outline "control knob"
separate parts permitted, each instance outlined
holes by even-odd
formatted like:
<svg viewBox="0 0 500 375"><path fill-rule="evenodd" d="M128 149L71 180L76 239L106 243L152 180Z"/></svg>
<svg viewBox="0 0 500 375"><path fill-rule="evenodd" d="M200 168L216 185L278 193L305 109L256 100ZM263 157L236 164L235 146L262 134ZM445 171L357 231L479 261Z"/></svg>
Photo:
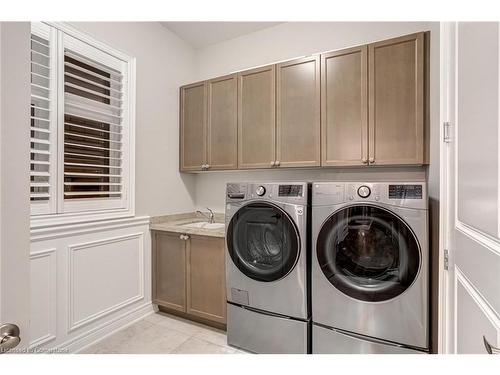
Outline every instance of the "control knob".
<svg viewBox="0 0 500 375"><path fill-rule="evenodd" d="M256 194L259 196L263 196L266 192L266 190L264 186L259 186L256 190Z"/></svg>
<svg viewBox="0 0 500 375"><path fill-rule="evenodd" d="M357 193L358 191L358 195L362 198L366 198L370 196L371 192L370 188L367 186L365 185L363 185L359 187Z"/></svg>

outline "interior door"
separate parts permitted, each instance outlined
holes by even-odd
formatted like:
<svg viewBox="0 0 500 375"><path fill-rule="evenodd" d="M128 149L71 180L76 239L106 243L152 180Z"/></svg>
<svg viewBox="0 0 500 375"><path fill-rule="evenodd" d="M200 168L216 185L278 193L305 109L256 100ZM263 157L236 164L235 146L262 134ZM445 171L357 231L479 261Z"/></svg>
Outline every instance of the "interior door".
<svg viewBox="0 0 500 375"><path fill-rule="evenodd" d="M443 145L444 175L443 198L445 221L443 244L449 252L449 267L443 278L446 302L443 318L445 337L443 351L450 353L494 353L496 348L500 347L500 262L499 178L500 156L499 150L499 23L451 23L443 26L443 49L445 60L444 120L451 124L452 131L445 137Z"/></svg>
<svg viewBox="0 0 500 375"><path fill-rule="evenodd" d="M1 22L0 27L0 74L1 92L9 94L0 96L0 258L0 342L0 351L17 343L17 336L21 341L14 349L18 350L28 348L30 340L29 328L30 300L30 267L29 260L30 238L30 189L29 185L30 133L30 22ZM17 335L13 326L4 326L9 323L19 327Z"/></svg>

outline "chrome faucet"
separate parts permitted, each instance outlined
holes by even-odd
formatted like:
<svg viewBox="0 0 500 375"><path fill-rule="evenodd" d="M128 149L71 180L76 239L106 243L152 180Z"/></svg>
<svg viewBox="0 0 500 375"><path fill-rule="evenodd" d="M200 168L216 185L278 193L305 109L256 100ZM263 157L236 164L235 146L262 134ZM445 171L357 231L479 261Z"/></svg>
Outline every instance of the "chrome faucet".
<svg viewBox="0 0 500 375"><path fill-rule="evenodd" d="M196 213L198 213L202 215L207 218L209 223L211 224L214 223L214 211L207 207L205 208L210 212L206 213L205 213L201 211L197 210Z"/></svg>

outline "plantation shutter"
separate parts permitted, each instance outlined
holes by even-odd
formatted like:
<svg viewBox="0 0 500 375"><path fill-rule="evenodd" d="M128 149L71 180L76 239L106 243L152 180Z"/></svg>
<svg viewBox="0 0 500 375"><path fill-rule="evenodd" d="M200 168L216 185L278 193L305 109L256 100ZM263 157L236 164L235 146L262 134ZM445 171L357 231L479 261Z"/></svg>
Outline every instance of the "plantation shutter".
<svg viewBox="0 0 500 375"><path fill-rule="evenodd" d="M46 25L39 23L33 23L31 35L31 94L30 117L30 131L31 135L30 144L30 190L31 210L32 214L45 214L53 212L56 204L56 170L55 165L57 157L56 102L55 90L56 84L56 68L54 43L55 37L54 31Z"/></svg>
<svg viewBox="0 0 500 375"><path fill-rule="evenodd" d="M121 208L124 198L124 170L126 166L124 155L124 140L126 85L123 62L93 47L87 45L74 38L64 35L64 125L63 129L64 147L64 183L64 212L71 211L81 203L92 201L96 208L108 207Z"/></svg>

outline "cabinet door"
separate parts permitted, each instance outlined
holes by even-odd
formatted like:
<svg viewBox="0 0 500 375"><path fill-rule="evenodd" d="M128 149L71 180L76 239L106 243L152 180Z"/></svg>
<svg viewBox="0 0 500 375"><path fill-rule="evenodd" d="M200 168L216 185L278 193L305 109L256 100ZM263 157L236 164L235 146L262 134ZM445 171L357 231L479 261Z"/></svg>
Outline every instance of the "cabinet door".
<svg viewBox="0 0 500 375"><path fill-rule="evenodd" d="M235 73L234 75L222 77L208 81L208 137L207 141L208 149L208 169L237 169L237 77Z"/></svg>
<svg viewBox="0 0 500 375"><path fill-rule="evenodd" d="M187 293L187 313L217 322L225 324L226 320L225 270L225 253L224 240L220 238L216 238L199 236L192 236L188 242Z"/></svg>
<svg viewBox="0 0 500 375"><path fill-rule="evenodd" d="M369 155L370 164L374 163L378 165L391 164L423 164L424 160L424 33L418 33L368 45L369 53Z"/></svg>
<svg viewBox="0 0 500 375"><path fill-rule="evenodd" d="M153 302L159 305L185 312L186 308L186 241L181 239L178 233L155 232L154 240L153 263Z"/></svg>
<svg viewBox="0 0 500 375"><path fill-rule="evenodd" d="M239 93L238 118L238 164L240 169L251 168L267 168L271 167L271 162L276 161L275 154L275 66L272 65L238 73L238 89Z"/></svg>
<svg viewBox="0 0 500 375"><path fill-rule="evenodd" d="M277 82L276 145L277 165L285 167L303 167L320 165L320 60L318 55L286 62L277 65Z"/></svg>
<svg viewBox="0 0 500 375"><path fill-rule="evenodd" d="M205 82L201 82L181 87L180 98L180 171L193 171L202 170L202 165L206 164L206 147L207 97L207 90Z"/></svg>
<svg viewBox="0 0 500 375"><path fill-rule="evenodd" d="M321 55L321 63L322 117L321 121L322 135L322 166L345 166L366 164L368 157L367 90L367 46L361 46L353 48L327 53Z"/></svg>

